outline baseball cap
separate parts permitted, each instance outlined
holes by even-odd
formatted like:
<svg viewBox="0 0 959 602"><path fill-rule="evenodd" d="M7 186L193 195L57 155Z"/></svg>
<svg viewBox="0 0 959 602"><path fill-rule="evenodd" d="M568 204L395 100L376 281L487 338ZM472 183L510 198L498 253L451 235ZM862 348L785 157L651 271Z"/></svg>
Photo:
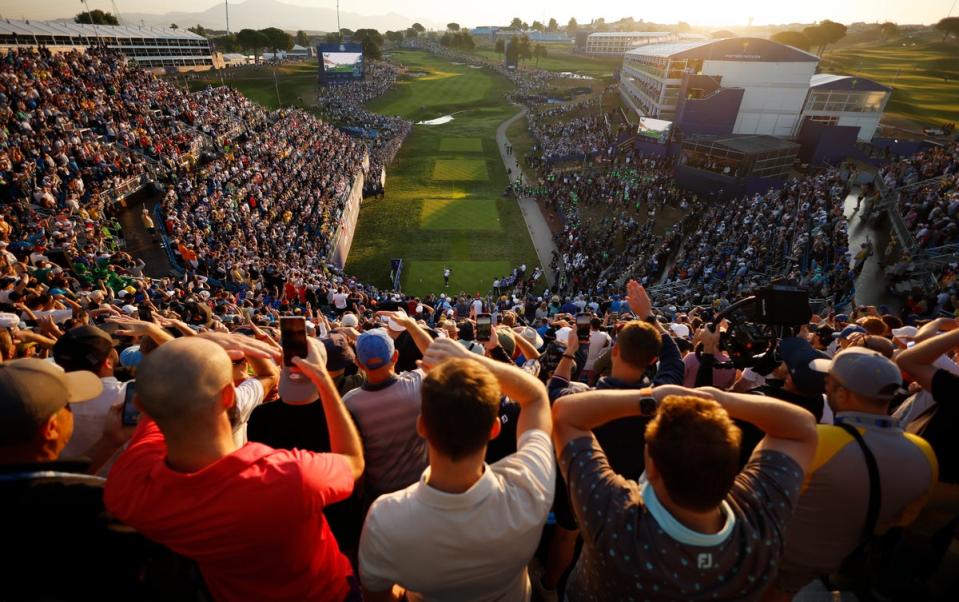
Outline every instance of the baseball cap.
<svg viewBox="0 0 959 602"><path fill-rule="evenodd" d="M294 405L306 404L315 401L318 397L318 392L311 380L296 367L284 365L281 371L278 393L283 402ZM327 364L326 347L319 341L312 337L307 337L308 354L306 360L312 363Z"/></svg>
<svg viewBox="0 0 959 602"><path fill-rule="evenodd" d="M901 390L902 380L900 371L896 364L877 351L861 347L852 347L837 354L831 359L815 359L810 362L810 368L819 372L827 373L845 388L860 396L876 400L889 400Z"/></svg>
<svg viewBox="0 0 959 602"><path fill-rule="evenodd" d="M107 358L113 348L113 343L110 335L102 329L91 325L72 328L58 339L53 348L54 361L69 372L79 370L88 370L96 373Z"/></svg>
<svg viewBox="0 0 959 602"><path fill-rule="evenodd" d="M510 331L500 329L496 331L499 343L508 356L512 357L515 351L516 344Z"/></svg>
<svg viewBox="0 0 959 602"><path fill-rule="evenodd" d="M853 334L858 333L866 333L867 331L861 326L852 324L845 327L838 333L833 333L833 338L846 339Z"/></svg>
<svg viewBox="0 0 959 602"><path fill-rule="evenodd" d="M845 322L843 323L849 322L849 316L846 314L838 314L833 318L837 322Z"/></svg>
<svg viewBox="0 0 959 602"><path fill-rule="evenodd" d="M356 315L351 313L346 313L342 315L340 322L342 327L356 327L358 324L358 319Z"/></svg>
<svg viewBox="0 0 959 602"><path fill-rule="evenodd" d="M818 359L829 359L827 355L815 349L805 340L798 337L786 337L780 342L779 353L786 365L793 383L798 391L802 394L811 396L824 394L825 380L824 374L811 368L811 361Z"/></svg>
<svg viewBox="0 0 959 602"><path fill-rule="evenodd" d="M124 349L119 355L119 359L122 366L129 368L137 368L144 357L139 345L133 345Z"/></svg>
<svg viewBox="0 0 959 602"><path fill-rule="evenodd" d="M97 397L102 393L103 386L100 380L94 373L87 371L66 372L60 367L50 362L34 358L24 358L0 364L0 445L21 443L23 438L30 435L39 422L46 419L70 403L81 403Z"/></svg>
<svg viewBox="0 0 959 602"><path fill-rule="evenodd" d="M673 334L679 337L684 338L688 338L690 334L689 326L682 324L672 323L669 327Z"/></svg>
<svg viewBox="0 0 959 602"><path fill-rule="evenodd" d="M330 337L323 340L327 356L326 366L327 370L332 372L344 369L354 362L355 355L346 338L340 334L332 334Z"/></svg>
<svg viewBox="0 0 959 602"><path fill-rule="evenodd" d="M356 344L356 354L358 363L363 367L369 369L377 369L391 362L395 349L393 341L385 330L379 328L363 332L358 338Z"/></svg>

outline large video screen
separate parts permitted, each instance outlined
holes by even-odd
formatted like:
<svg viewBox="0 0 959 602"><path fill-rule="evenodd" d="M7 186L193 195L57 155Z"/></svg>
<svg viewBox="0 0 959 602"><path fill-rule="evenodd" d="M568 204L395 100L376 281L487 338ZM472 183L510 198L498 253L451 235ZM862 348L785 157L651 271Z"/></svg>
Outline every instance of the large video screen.
<svg viewBox="0 0 959 602"><path fill-rule="evenodd" d="M637 129L637 133L641 136L664 145L669 139L673 122L646 117L640 117L640 122Z"/></svg>
<svg viewBox="0 0 959 602"><path fill-rule="evenodd" d="M363 61L362 44L323 44L319 46L320 66L320 75L322 83L331 83L363 79Z"/></svg>

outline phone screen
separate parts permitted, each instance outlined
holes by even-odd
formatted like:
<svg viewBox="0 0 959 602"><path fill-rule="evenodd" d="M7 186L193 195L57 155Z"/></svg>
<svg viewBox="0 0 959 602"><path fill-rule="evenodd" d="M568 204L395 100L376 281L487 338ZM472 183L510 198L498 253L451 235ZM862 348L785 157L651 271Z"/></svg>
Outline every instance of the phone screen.
<svg viewBox="0 0 959 602"><path fill-rule="evenodd" d="M134 426L138 424L140 414L139 410L133 402L133 400L136 394L135 381L129 381L126 385L121 419L124 426Z"/></svg>
<svg viewBox="0 0 959 602"><path fill-rule="evenodd" d="M283 353L283 361L285 366L293 366L292 359L295 357L306 358L308 354L305 318L301 317L281 317L280 321L281 341L281 345Z"/></svg>
<svg viewBox="0 0 959 602"><path fill-rule="evenodd" d="M578 314L576 318L577 334L579 341L585 343L589 341L590 331L590 324L592 316L589 314Z"/></svg>
<svg viewBox="0 0 959 602"><path fill-rule="evenodd" d="M476 337L477 341L489 341L492 333L492 320L490 314L478 314L476 317Z"/></svg>

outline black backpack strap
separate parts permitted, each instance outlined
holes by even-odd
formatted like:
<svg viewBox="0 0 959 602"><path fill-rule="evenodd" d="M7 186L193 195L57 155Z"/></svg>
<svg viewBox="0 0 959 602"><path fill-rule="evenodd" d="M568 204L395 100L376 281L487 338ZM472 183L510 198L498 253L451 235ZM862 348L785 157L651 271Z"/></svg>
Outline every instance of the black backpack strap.
<svg viewBox="0 0 959 602"><path fill-rule="evenodd" d="M869 495L867 511L863 532L863 541L868 540L873 536L878 521L881 504L881 492L880 477L877 463L873 454L866 444L858 429L846 423L835 424L850 434L858 444L864 455L869 476Z"/></svg>

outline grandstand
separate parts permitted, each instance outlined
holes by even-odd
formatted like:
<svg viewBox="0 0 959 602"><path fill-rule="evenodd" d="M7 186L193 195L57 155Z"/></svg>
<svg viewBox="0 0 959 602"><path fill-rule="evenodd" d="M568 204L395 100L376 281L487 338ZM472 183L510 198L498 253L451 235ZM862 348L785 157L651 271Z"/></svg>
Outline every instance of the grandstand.
<svg viewBox="0 0 959 602"><path fill-rule="evenodd" d="M588 35L585 47L585 54L600 56L620 56L637 46L654 43L661 43L680 39L677 35L666 32L595 32Z"/></svg>
<svg viewBox="0 0 959 602"><path fill-rule="evenodd" d="M150 69L173 69L177 71L199 71L223 67L222 57L213 51L209 41L204 37L184 29L175 29L137 26L79 24L68 22L43 22L5 19L0 21L0 50L25 47L44 47L53 52L82 51L92 46L99 46L117 50L130 59L134 60L142 67Z"/></svg>

